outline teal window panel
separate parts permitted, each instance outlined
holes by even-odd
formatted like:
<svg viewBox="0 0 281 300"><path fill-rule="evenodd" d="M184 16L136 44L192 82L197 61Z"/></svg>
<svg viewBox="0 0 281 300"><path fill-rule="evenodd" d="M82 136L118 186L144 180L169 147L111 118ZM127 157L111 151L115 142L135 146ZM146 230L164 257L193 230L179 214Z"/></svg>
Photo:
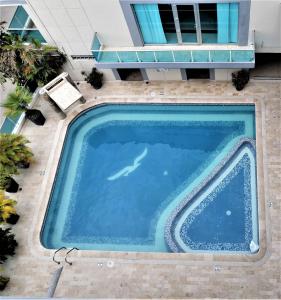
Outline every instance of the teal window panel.
<svg viewBox="0 0 281 300"><path fill-rule="evenodd" d="M218 31L218 43L237 43L238 38L238 34L239 12L239 4L237 3L218 3L217 6Z"/></svg>
<svg viewBox="0 0 281 300"><path fill-rule="evenodd" d="M101 52L100 57L99 55L99 60L97 61L102 62L119 62L118 56L117 55L115 51L107 51L105 52Z"/></svg>
<svg viewBox="0 0 281 300"><path fill-rule="evenodd" d="M172 51L155 51L156 55L157 61L162 62L172 62L174 61L172 53Z"/></svg>
<svg viewBox="0 0 281 300"><path fill-rule="evenodd" d="M232 52L231 50L232 62L250 62L254 61L254 51L252 50L233 50Z"/></svg>
<svg viewBox="0 0 281 300"><path fill-rule="evenodd" d="M14 129L16 124L20 117L20 114L19 116L13 117L6 117L4 120L0 129L0 133L12 133L13 129Z"/></svg>
<svg viewBox="0 0 281 300"><path fill-rule="evenodd" d="M32 41L30 40L34 39L40 42L41 43L46 43L46 41L38 30L25 30L23 33L23 38L27 40L28 41Z"/></svg>
<svg viewBox="0 0 281 300"><path fill-rule="evenodd" d="M209 62L209 51L199 50L194 50L196 51L192 51L193 59L194 62Z"/></svg>
<svg viewBox="0 0 281 300"><path fill-rule="evenodd" d="M157 4L133 4L134 9L138 22L140 30L142 34L143 40L145 44L166 44L167 42L164 32L158 6Z"/></svg>
<svg viewBox="0 0 281 300"><path fill-rule="evenodd" d="M138 62L137 56L135 51L121 51L119 52L118 53L118 54L122 62Z"/></svg>
<svg viewBox="0 0 281 300"><path fill-rule="evenodd" d="M9 28L23 28L25 25L28 18L28 15L22 6L18 6L11 22L9 26Z"/></svg>
<svg viewBox="0 0 281 300"><path fill-rule="evenodd" d="M99 51L101 47L101 44L97 36L97 34L95 34L93 39L92 46L91 48L93 57L98 61L99 59L99 53L98 49ZM94 51L95 50L97 51Z"/></svg>
<svg viewBox="0 0 281 300"><path fill-rule="evenodd" d="M176 63L177 62L191 62L191 55L190 51L174 51L174 55Z"/></svg>
<svg viewBox="0 0 281 300"><path fill-rule="evenodd" d="M9 30L10 33L14 35L18 35L22 37L24 32L24 30Z"/></svg>
<svg viewBox="0 0 281 300"><path fill-rule="evenodd" d="M141 62L155 62L154 52L152 51L137 51L137 53Z"/></svg>
<svg viewBox="0 0 281 300"><path fill-rule="evenodd" d="M211 61L214 62L230 62L230 51L226 50L212 50L211 52L210 50L211 57Z"/></svg>

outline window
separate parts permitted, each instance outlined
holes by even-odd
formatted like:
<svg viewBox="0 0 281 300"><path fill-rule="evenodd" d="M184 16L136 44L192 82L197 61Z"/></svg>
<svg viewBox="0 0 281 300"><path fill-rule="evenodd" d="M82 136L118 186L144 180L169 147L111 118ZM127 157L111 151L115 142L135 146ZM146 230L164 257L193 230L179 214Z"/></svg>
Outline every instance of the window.
<svg viewBox="0 0 281 300"><path fill-rule="evenodd" d="M177 5L177 9L180 27L181 34L183 43L196 43L197 41L197 32L195 18L194 9L193 5Z"/></svg>
<svg viewBox="0 0 281 300"><path fill-rule="evenodd" d="M45 39L43 37L39 31L36 27L34 23L28 15L22 6L18 6L16 11L10 24L8 30L10 33L18 35L28 42L29 41L33 39L35 39L42 43L46 43Z"/></svg>
<svg viewBox="0 0 281 300"><path fill-rule="evenodd" d="M209 4L199 4L200 23L201 27L202 43L217 43L217 29L218 31L217 24L217 4L213 3Z"/></svg>
<svg viewBox="0 0 281 300"><path fill-rule="evenodd" d="M238 31L239 7L238 3L203 3L201 4L188 4L184 5L168 4L137 4L133 5L135 14L143 40L144 44L166 44L199 43L205 43L214 44L219 43L224 44L233 43L237 43L238 39Z"/></svg>
<svg viewBox="0 0 281 300"><path fill-rule="evenodd" d="M143 40L145 44L166 44L167 42L162 23L158 6L157 4L135 4L134 7L135 14L137 18L139 27L142 34Z"/></svg>
<svg viewBox="0 0 281 300"><path fill-rule="evenodd" d="M176 31L172 9L171 5L167 4L158 4L159 11L163 29L167 42L168 43L172 44L176 44L178 43Z"/></svg>

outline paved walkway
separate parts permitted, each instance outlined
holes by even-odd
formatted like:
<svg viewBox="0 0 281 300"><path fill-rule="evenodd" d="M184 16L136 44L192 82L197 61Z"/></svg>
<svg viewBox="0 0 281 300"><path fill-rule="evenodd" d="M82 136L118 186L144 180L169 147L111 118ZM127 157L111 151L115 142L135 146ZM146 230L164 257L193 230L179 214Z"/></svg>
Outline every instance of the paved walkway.
<svg viewBox="0 0 281 300"><path fill-rule="evenodd" d="M149 100L166 102L166 98L171 98L175 102L186 102L185 97L192 97L207 102L219 102L225 99L241 99L241 102L256 102L258 109L257 114L261 115L261 126L259 134L262 138L263 155L260 159L264 167L259 175L265 180L261 184L264 188L264 193L266 218L260 225L266 227L267 241L263 241L266 251L264 256L256 262L250 261L246 264L235 264L235 255L233 259L234 263L226 263L217 257L213 261L207 256L208 263L202 263L202 259L188 263L185 254L178 254L179 260L163 260L161 254L151 254L151 260L143 261L140 254L121 253L123 260L115 260L113 255L106 253L93 259L85 259L81 251L72 254L69 258L73 260L73 266L65 266L55 294L56 297L103 298L186 298L203 298L208 297L231 298L281 298L281 280L280 276L281 248L280 205L281 196L280 184L281 180L280 135L281 87L279 82L251 82L242 92L238 92L227 82L197 81L188 82L154 82L147 84L140 82L122 82L106 83L101 90L96 91L86 84L81 82L80 87L87 100L87 104L106 101L106 98L115 97L115 101L125 102L144 98ZM17 225L13 227L19 244L16 255L5 266L6 272L12 279L2 295L38 297L46 296L52 273L59 267L52 262L50 251L36 252L40 228L37 214L39 209L43 182L48 170L47 164L61 116L47 100L41 99L37 104L47 118L46 124L42 127L36 126L26 120L21 132L30 139L36 161L28 170L24 170L18 178L23 190L14 195L18 202L17 209L21 217ZM113 268L106 265L109 259L114 262Z"/></svg>

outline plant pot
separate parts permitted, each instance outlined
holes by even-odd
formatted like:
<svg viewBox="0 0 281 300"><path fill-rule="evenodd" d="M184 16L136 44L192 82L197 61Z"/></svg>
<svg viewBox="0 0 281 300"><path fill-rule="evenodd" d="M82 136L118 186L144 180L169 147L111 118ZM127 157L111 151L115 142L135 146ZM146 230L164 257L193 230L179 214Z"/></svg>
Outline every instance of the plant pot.
<svg viewBox="0 0 281 300"><path fill-rule="evenodd" d="M34 109L27 109L25 113L27 119L28 119L37 125L42 126L44 125L46 119L45 118L41 112L40 110Z"/></svg>
<svg viewBox="0 0 281 300"><path fill-rule="evenodd" d="M0 276L0 291L3 291L8 283L9 282L9 278L8 277Z"/></svg>
<svg viewBox="0 0 281 300"><path fill-rule="evenodd" d="M243 89L249 81L250 77L249 76L249 72L245 70L240 70L242 71L239 71L232 73L232 82L235 87L237 91L239 91L243 90Z"/></svg>
<svg viewBox="0 0 281 300"><path fill-rule="evenodd" d="M6 219L6 222L9 224L13 225L17 223L20 217L18 214L11 214L9 218Z"/></svg>
<svg viewBox="0 0 281 300"><path fill-rule="evenodd" d="M102 86L102 80L97 80L93 83L93 87L96 89L100 89Z"/></svg>
<svg viewBox="0 0 281 300"><path fill-rule="evenodd" d="M36 90L38 86L37 82L34 80L30 81L29 80L26 84L26 86L32 94L33 93L36 91Z"/></svg>
<svg viewBox="0 0 281 300"><path fill-rule="evenodd" d="M9 177L8 180L7 185L6 183L5 191L11 193L15 193L17 192L19 188L19 184L11 177Z"/></svg>
<svg viewBox="0 0 281 300"><path fill-rule="evenodd" d="M16 165L18 168L25 169L29 168L30 164L30 162L20 161L22 162L18 162Z"/></svg>

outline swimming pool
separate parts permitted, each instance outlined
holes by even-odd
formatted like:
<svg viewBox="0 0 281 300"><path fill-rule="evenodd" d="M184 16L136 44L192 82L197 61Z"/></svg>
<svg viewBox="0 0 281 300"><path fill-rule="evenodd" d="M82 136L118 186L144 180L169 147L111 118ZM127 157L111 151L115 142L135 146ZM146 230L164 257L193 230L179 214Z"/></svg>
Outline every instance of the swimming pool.
<svg viewBox="0 0 281 300"><path fill-rule="evenodd" d="M44 247L52 249L64 246L92 250L172 252L197 252L206 251L240 253L256 252L258 248L258 230L255 151L255 105L139 105L111 104L93 108L79 115L70 125L67 132L49 203L41 233L41 241Z"/></svg>

